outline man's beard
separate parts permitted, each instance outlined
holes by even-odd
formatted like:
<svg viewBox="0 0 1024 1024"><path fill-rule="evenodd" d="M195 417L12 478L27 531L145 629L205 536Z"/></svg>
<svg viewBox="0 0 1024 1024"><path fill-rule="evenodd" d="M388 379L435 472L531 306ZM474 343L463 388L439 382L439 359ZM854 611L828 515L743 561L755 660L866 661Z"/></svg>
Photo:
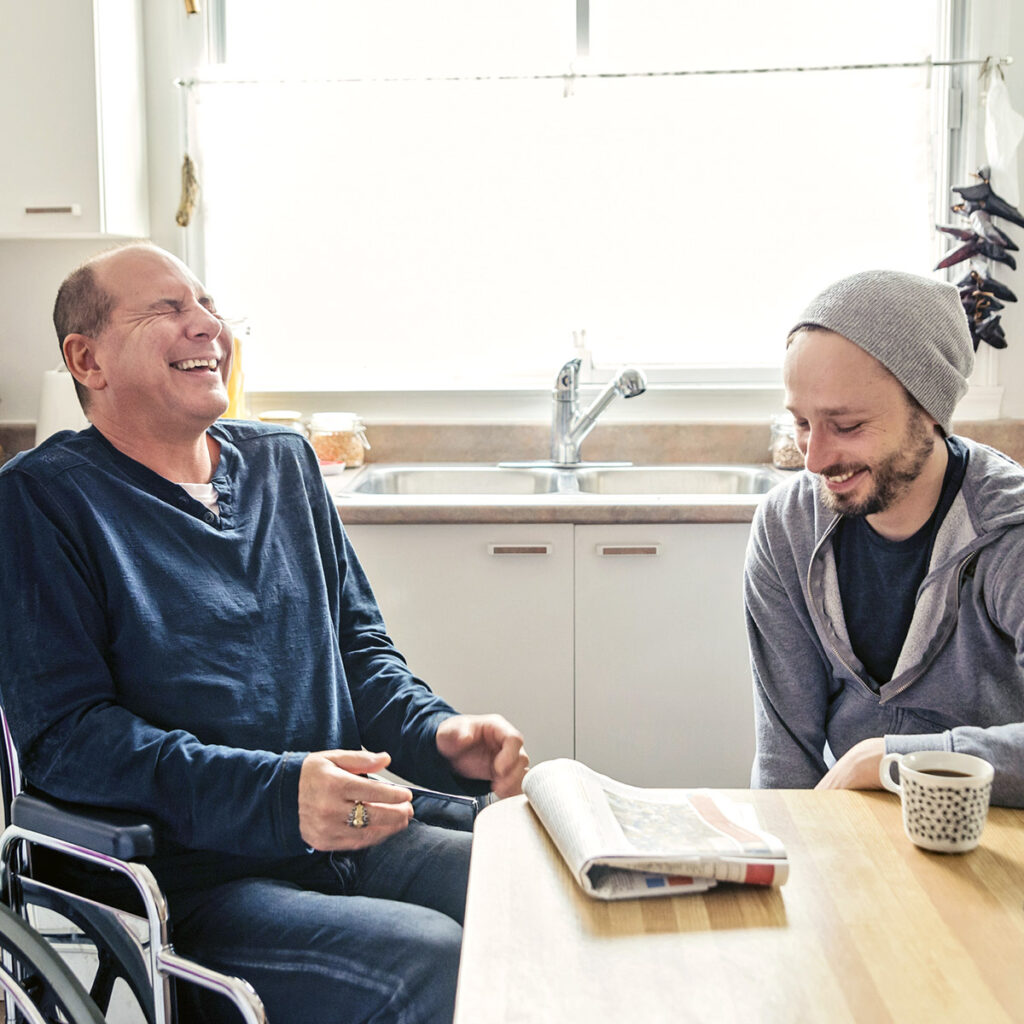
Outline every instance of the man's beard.
<svg viewBox="0 0 1024 1024"><path fill-rule="evenodd" d="M821 493L824 503L831 511L848 516L865 516L883 512L899 500L919 476L933 451L936 439L931 422L919 410L914 410L906 434L897 450L870 471L873 487L866 496L858 501L853 495L837 494L822 485ZM837 465L822 471L821 476L838 476L864 467Z"/></svg>

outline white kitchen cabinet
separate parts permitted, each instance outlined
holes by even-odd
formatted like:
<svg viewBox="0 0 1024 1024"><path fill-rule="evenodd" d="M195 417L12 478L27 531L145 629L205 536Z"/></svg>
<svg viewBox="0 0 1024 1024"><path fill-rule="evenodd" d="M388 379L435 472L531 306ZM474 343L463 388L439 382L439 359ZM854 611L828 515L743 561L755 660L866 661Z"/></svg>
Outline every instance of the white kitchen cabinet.
<svg viewBox="0 0 1024 1024"><path fill-rule="evenodd" d="M627 783L644 786L748 787L754 744L751 676L742 605L742 574L749 524L660 524L575 527L575 727L576 757L593 768Z"/></svg>
<svg viewBox="0 0 1024 1024"><path fill-rule="evenodd" d="M415 673L458 710L468 713L501 713L525 733L532 761L573 755L572 675L573 671L573 525L355 525L347 531L374 590L391 637Z"/></svg>
<svg viewBox="0 0 1024 1024"><path fill-rule="evenodd" d="M499 711L524 731L532 761L572 755L599 771L635 785L747 787L753 754L752 687L742 609L742 571L749 524L587 525L355 525L348 530L381 605L391 635L416 672L458 709L473 712Z"/></svg>
<svg viewBox="0 0 1024 1024"><path fill-rule="evenodd" d="M140 236L148 234L140 0L0 0L0 87L5 100L0 106L0 137L4 155L0 172L0 234L36 237L102 234Z"/></svg>

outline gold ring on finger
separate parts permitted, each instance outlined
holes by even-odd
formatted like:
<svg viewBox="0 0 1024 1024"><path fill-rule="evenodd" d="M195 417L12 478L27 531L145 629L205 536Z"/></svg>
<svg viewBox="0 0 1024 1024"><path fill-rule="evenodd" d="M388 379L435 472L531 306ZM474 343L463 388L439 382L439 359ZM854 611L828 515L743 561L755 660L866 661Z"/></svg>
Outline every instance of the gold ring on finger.
<svg viewBox="0 0 1024 1024"><path fill-rule="evenodd" d="M363 803L357 800L354 803L353 807L348 816L347 823L350 827L361 829L368 826L370 819L369 812Z"/></svg>

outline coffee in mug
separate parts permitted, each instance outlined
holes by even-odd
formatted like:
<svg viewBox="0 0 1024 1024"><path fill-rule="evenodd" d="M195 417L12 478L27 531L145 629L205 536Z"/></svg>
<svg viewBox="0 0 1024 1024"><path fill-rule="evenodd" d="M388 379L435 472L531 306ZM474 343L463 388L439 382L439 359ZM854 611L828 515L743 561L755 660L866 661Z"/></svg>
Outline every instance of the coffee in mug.
<svg viewBox="0 0 1024 1024"><path fill-rule="evenodd" d="M885 788L901 796L904 829L909 839L920 847L939 852L965 852L977 846L987 817L994 770L990 763L973 755L942 751L919 751L907 754L886 754L880 764L880 781ZM892 779L892 766L895 762L898 766L899 784Z"/></svg>

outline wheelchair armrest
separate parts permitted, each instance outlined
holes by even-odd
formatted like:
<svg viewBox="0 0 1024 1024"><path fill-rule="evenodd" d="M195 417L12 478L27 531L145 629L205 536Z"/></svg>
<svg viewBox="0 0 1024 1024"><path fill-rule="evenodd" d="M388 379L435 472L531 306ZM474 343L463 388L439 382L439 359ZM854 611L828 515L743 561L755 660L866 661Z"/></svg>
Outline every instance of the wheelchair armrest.
<svg viewBox="0 0 1024 1024"><path fill-rule="evenodd" d="M25 829L55 838L119 860L132 860L152 856L155 849L155 832L151 824L127 812L67 803L50 798L22 792L14 798L11 807L11 823Z"/></svg>

